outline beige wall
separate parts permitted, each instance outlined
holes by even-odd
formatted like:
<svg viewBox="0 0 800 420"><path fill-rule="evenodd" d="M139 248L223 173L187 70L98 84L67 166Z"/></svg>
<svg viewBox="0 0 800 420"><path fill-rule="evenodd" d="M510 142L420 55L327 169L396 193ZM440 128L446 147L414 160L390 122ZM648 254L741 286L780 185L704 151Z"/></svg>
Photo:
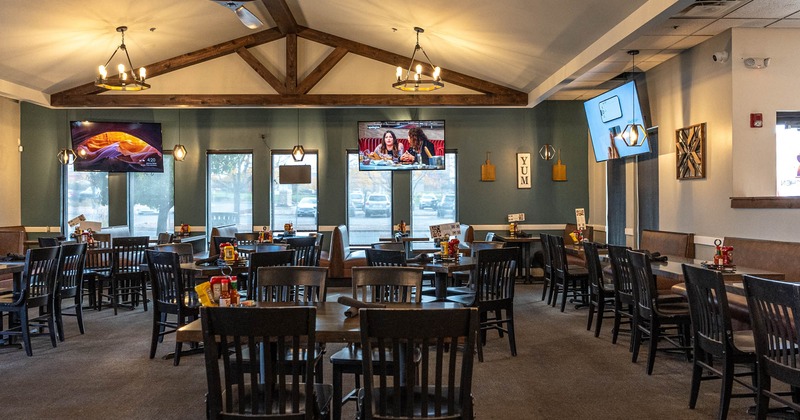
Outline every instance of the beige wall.
<svg viewBox="0 0 800 420"><path fill-rule="evenodd" d="M0 97L0 180L0 197L2 197L2 205L0 205L0 226L21 225L20 186L20 154L18 150L18 143L20 136L20 109L18 101Z"/></svg>

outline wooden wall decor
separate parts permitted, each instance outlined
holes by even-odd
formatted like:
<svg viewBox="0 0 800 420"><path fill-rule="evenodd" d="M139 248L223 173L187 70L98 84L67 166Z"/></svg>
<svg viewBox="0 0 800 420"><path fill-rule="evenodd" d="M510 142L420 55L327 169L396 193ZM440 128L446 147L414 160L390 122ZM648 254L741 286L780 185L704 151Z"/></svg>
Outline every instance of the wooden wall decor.
<svg viewBox="0 0 800 420"><path fill-rule="evenodd" d="M706 123L702 123L676 130L676 159L677 179L681 180L686 179L701 179L706 178Z"/></svg>

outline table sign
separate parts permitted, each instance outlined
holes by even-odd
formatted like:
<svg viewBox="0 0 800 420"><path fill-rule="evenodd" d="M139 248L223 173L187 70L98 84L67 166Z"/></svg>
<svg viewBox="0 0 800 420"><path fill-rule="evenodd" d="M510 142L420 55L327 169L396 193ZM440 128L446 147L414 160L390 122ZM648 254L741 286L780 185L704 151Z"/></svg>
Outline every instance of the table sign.
<svg viewBox="0 0 800 420"><path fill-rule="evenodd" d="M456 236L461 234L460 223L456 222L429 226L430 234L430 238L442 238L452 236Z"/></svg>
<svg viewBox="0 0 800 420"><path fill-rule="evenodd" d="M582 231L586 229L585 211L584 208L575 208L577 230Z"/></svg>
<svg viewBox="0 0 800 420"><path fill-rule="evenodd" d="M508 214L508 222L516 222L525 221L525 213L518 213L514 214Z"/></svg>
<svg viewBox="0 0 800 420"><path fill-rule="evenodd" d="M68 226L71 228L86 220L84 214L80 214L80 215L73 218L68 221Z"/></svg>

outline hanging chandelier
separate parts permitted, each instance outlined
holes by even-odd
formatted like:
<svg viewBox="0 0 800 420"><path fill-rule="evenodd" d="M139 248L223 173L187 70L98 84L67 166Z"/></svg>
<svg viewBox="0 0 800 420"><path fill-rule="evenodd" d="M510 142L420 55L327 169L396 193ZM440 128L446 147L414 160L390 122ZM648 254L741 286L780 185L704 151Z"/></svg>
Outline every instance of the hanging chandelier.
<svg viewBox="0 0 800 420"><path fill-rule="evenodd" d="M410 92L422 91L424 92L436 90L444 87L441 77L441 68L432 64L430 59L419 43L419 34L425 31L419 27L414 27L417 41L408 68L405 73L405 77L403 77L403 68L398 66L396 70L396 82L391 86L399 90ZM423 71L423 67L421 63L415 64L415 56L419 50L422 52L432 73L432 78L428 79L424 78Z"/></svg>
<svg viewBox="0 0 800 420"><path fill-rule="evenodd" d="M122 42L112 54L105 65L100 65L98 69L98 76L94 85L105 89L119 91L137 91L149 89L150 85L145 83L146 75L146 71L144 67L140 67L137 74L131 62L124 40L124 34L127 29L124 25L116 28L116 31L121 33ZM108 70L108 65L120 49L124 52L128 67L126 68L124 62L117 65L117 75L109 77Z"/></svg>

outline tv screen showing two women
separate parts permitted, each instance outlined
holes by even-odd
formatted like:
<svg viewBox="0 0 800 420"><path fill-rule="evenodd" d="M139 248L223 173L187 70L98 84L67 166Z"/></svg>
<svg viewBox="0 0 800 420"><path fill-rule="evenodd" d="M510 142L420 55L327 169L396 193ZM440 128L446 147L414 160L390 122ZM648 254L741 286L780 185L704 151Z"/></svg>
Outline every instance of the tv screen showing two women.
<svg viewBox="0 0 800 420"><path fill-rule="evenodd" d="M445 168L444 121L372 121L370 122L359 122L358 131L359 169L364 171L387 170L439 170Z"/></svg>

